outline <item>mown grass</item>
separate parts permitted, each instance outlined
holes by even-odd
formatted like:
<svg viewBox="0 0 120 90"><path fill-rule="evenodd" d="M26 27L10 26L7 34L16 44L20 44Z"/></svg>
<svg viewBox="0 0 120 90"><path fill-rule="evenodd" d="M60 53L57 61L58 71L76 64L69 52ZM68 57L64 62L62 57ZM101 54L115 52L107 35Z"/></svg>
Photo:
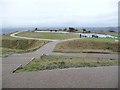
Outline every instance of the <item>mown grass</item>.
<svg viewBox="0 0 120 90"><path fill-rule="evenodd" d="M49 42L47 41L32 40L22 39L14 38L8 35L6 35L2 37L2 45L0 47L2 48L0 48L2 51L2 56L4 57L10 55L14 53L21 53L30 52L35 50L39 48Z"/></svg>
<svg viewBox="0 0 120 90"><path fill-rule="evenodd" d="M47 70L56 69L71 68L86 67L95 67L104 66L108 66L117 65L118 61L115 59L98 58L92 57L81 57L65 56L49 55L48 56L44 55L39 58L38 59L34 59L26 65L24 66L19 67L17 70L13 71L14 72L18 73L19 72L25 72L34 71Z"/></svg>
<svg viewBox="0 0 120 90"><path fill-rule="evenodd" d="M47 39L61 39L59 40L64 39L77 38L79 38L79 35L77 34L67 33L65 34L55 33L41 32L30 32L26 31L28 32L22 32L18 34L15 35L19 36L30 37L36 38Z"/></svg>
<svg viewBox="0 0 120 90"><path fill-rule="evenodd" d="M119 45L120 43L116 42L115 43L115 39L107 38L81 38L83 39L75 40L67 41L59 43L55 46L54 51L55 52L62 52L73 53L71 52L77 53L81 52L86 53L113 53L120 52Z"/></svg>

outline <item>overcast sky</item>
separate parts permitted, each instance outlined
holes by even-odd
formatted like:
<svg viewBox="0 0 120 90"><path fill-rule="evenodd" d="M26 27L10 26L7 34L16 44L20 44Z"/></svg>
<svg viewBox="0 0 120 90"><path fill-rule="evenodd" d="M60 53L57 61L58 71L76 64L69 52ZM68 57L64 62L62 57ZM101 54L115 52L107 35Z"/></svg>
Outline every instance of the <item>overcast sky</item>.
<svg viewBox="0 0 120 90"><path fill-rule="evenodd" d="M117 26L118 18L118 1L120 0L1 0L0 2L2 9L2 23L3 27L7 27L12 26L12 27L21 26L34 26L45 27L49 26L54 27L66 26L83 27L102 27L113 26Z"/></svg>

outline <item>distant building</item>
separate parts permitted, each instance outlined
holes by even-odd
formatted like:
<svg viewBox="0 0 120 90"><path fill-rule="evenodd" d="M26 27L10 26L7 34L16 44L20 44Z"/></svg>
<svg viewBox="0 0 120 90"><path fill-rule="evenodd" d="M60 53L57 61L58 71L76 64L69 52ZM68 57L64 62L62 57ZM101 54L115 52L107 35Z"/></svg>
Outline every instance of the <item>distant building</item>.
<svg viewBox="0 0 120 90"><path fill-rule="evenodd" d="M118 38L110 35L97 34L85 34L81 33L80 36L80 38L84 37L89 38Z"/></svg>

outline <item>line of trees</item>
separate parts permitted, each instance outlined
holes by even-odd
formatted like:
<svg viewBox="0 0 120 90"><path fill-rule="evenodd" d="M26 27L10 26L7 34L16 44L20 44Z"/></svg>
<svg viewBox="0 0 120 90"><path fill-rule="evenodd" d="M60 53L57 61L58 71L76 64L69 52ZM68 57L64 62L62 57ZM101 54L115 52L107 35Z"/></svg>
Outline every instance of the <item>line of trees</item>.
<svg viewBox="0 0 120 90"><path fill-rule="evenodd" d="M67 28L69 29L66 28L57 30L53 30L49 29L51 30L47 29L48 30L52 32L53 31L57 32L58 31L63 31L74 32L78 31L78 30L72 27ZM86 29L82 29L83 31L81 32L86 33L91 33L91 31L87 31ZM38 30L38 28L35 28L35 30ZM41 31L41 30L40 29L40 31Z"/></svg>

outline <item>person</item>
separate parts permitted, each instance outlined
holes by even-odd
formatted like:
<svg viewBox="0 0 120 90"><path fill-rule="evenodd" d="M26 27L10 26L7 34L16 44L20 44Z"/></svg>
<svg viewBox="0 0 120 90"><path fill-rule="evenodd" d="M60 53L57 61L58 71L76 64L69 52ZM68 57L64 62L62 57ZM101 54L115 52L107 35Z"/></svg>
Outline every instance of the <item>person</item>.
<svg viewBox="0 0 120 90"><path fill-rule="evenodd" d="M81 39L81 35L80 33L80 37Z"/></svg>

